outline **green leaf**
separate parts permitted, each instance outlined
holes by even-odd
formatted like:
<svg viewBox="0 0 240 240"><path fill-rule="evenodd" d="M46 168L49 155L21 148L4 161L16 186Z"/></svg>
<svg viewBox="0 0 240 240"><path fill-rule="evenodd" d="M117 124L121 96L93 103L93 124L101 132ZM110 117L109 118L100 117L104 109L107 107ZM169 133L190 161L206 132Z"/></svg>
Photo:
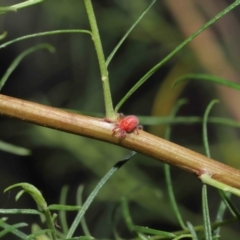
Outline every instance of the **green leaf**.
<svg viewBox="0 0 240 240"><path fill-rule="evenodd" d="M79 206L61 205L62 204L51 204L53 205L49 205L48 208L50 210L57 210L72 211L76 211L81 209L81 207Z"/></svg>
<svg viewBox="0 0 240 240"><path fill-rule="evenodd" d="M67 234L69 227L68 229L68 224L66 215L66 211L60 210L59 215L60 223L62 230L65 236ZM61 191L60 200L60 204L65 205L66 203L67 195L69 187L68 186L64 186Z"/></svg>
<svg viewBox="0 0 240 240"><path fill-rule="evenodd" d="M140 116L139 118L140 122L146 125L153 125L172 124L183 124L185 125L201 123L203 122L203 117L192 116L188 117L184 116L180 116L173 118L171 116L165 117L158 117L150 116L152 117L146 116ZM232 127L240 128L240 122L228 118L214 117L209 117L208 119L208 123L217 124Z"/></svg>
<svg viewBox="0 0 240 240"><path fill-rule="evenodd" d="M3 76L0 81L0 91L4 85L11 74L16 68L22 60L25 57L35 51L46 48L47 49L51 52L54 52L55 49L49 44L39 44L39 45L32 47L26 50L17 57L8 68L4 75Z"/></svg>
<svg viewBox="0 0 240 240"><path fill-rule="evenodd" d="M52 230L48 229L43 229L45 230L40 230L31 234L27 236L26 240L35 239L42 239L40 238L35 238L38 236L45 235L47 233L52 233ZM45 237L44 239L46 239Z"/></svg>
<svg viewBox="0 0 240 240"><path fill-rule="evenodd" d="M228 185L218 181L214 179L206 173L204 173L199 176L199 177L203 183L207 184L224 191L227 192L233 193L234 194L238 196L240 196L240 190L236 188L232 187Z"/></svg>
<svg viewBox="0 0 240 240"><path fill-rule="evenodd" d="M7 35L7 32L6 31L4 32L0 35L0 40L4 39Z"/></svg>
<svg viewBox="0 0 240 240"><path fill-rule="evenodd" d="M9 45L13 44L13 43L28 39L37 37L42 36L53 35L58 34L75 33L83 33L90 34L92 36L91 32L89 30L75 29L65 29L63 30L57 30L44 32L32 34L23 36L12 40L7 42L0 45L0 49L8 46Z"/></svg>
<svg viewBox="0 0 240 240"><path fill-rule="evenodd" d="M126 224L128 228L131 232L134 231L134 224L131 217L129 210L128 203L127 199L124 196L121 200L121 204L123 216Z"/></svg>
<svg viewBox="0 0 240 240"><path fill-rule="evenodd" d="M207 108L204 114L203 123L203 140L206 156L210 158L211 156L210 157L210 152L208 140L207 129L208 116L210 111L214 104L218 103L220 101L216 100L212 100L207 107Z"/></svg>
<svg viewBox="0 0 240 240"><path fill-rule="evenodd" d="M209 213L208 203L207 194L207 187L204 183L202 190L202 201L203 217L204 223L205 239L208 240L212 240L212 236L211 223Z"/></svg>
<svg viewBox="0 0 240 240"><path fill-rule="evenodd" d="M81 220L81 226L83 230L83 233L87 236L91 236L91 234L88 227L84 216L83 216ZM77 192L77 204L80 206L82 206L82 196L84 187L82 185L78 187Z"/></svg>
<svg viewBox="0 0 240 240"><path fill-rule="evenodd" d="M22 156L27 156L31 154L31 150L21 147L11 144L4 142L0 140L0 150L14 154ZM0 84L1 86L1 82Z"/></svg>
<svg viewBox="0 0 240 240"><path fill-rule="evenodd" d="M235 89L236 90L240 90L240 84L232 82L228 80L211 75L203 74L188 74L184 75L179 78L174 82L173 87L174 87L180 83L189 80L194 80L194 79L198 80L205 81L221 85L231 88Z"/></svg>
<svg viewBox="0 0 240 240"><path fill-rule="evenodd" d="M192 240L198 240L198 238L195 230L193 226L190 222L187 222L187 226L192 236Z"/></svg>
<svg viewBox="0 0 240 240"><path fill-rule="evenodd" d="M93 240L96 238L89 236L82 236L80 237L68 238L64 240Z"/></svg>
<svg viewBox="0 0 240 240"><path fill-rule="evenodd" d="M16 12L19 9L27 7L31 5L33 5L41 2L45 0L28 0L26 1L25 1L21 3L16 4L11 6L5 7L0 7L0 14L6 13L7 12L12 11Z"/></svg>
<svg viewBox="0 0 240 240"><path fill-rule="evenodd" d="M97 195L100 190L103 186L116 171L120 168L131 158L137 153L133 151L130 154L123 159L116 163L107 173L99 182L95 188L91 193L83 205L81 209L75 218L71 226L67 235L67 238L71 238L85 213L94 199Z"/></svg>
<svg viewBox="0 0 240 240"><path fill-rule="evenodd" d="M34 209L0 209L0 214L31 214L38 215L42 214L42 213Z"/></svg>
<svg viewBox="0 0 240 240"><path fill-rule="evenodd" d="M185 40L179 45L169 54L152 68L135 84L126 94L120 101L115 108L115 112L118 112L120 108L127 99L143 84L161 67L177 53L190 42L202 32L222 17L240 4L240 0L237 0L226 8L205 24L198 30Z"/></svg>
<svg viewBox="0 0 240 240"><path fill-rule="evenodd" d="M234 204L232 200L231 202L230 196L231 198L231 194L230 193L226 193L222 191L220 191L221 196L224 202L226 207L229 209L230 213L240 221L240 213L236 206Z"/></svg>
<svg viewBox="0 0 240 240"><path fill-rule="evenodd" d="M5 229L0 232L0 237L2 237L6 235L7 233L11 233L21 238L22 239L26 239L26 235L20 231L16 229L18 229L19 228L28 226L28 224L24 223L19 223L12 225L6 224L8 223L2 222L0 220L0 227L4 228Z"/></svg>
<svg viewBox="0 0 240 240"><path fill-rule="evenodd" d="M153 0L149 6L147 8L139 17L130 28L118 43L109 56L106 61L106 65L108 66L113 57L124 41L132 31L135 27L140 21L153 5L156 1L157 0Z"/></svg>
<svg viewBox="0 0 240 240"><path fill-rule="evenodd" d="M226 193L220 190L219 191L219 192L222 198L222 201L221 201L219 206L218 209L215 221L218 222L222 222L223 220L223 218L227 208L227 204L228 205L226 201L224 200L225 196L229 196L231 195L230 193ZM219 225L215 230L214 228L214 235L219 235L220 233L220 231L221 229ZM233 215L235 214L233 213L232 213Z"/></svg>
<svg viewBox="0 0 240 240"><path fill-rule="evenodd" d="M176 235L172 233L164 231L162 231L146 227L138 226L134 226L134 231L146 234L150 234L153 235L166 237L171 238L176 237Z"/></svg>
<svg viewBox="0 0 240 240"><path fill-rule="evenodd" d="M45 211L47 210L47 204L40 191L34 186L28 183L19 183L10 186L3 191L6 192L16 187L22 187L25 192L29 194L33 198L36 203L40 208L41 209Z"/></svg>

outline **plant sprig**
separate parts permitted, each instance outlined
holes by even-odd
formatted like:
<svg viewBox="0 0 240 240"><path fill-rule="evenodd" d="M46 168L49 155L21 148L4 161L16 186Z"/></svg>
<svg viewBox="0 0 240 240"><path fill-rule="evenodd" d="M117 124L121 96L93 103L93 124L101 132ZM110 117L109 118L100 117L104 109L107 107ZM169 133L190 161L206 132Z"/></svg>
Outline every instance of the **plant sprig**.
<svg viewBox="0 0 240 240"><path fill-rule="evenodd" d="M3 14L7 12L11 12L13 11L15 12L20 9L31 6L32 5L37 4L44 1L45 0L28 0L24 1L24 2L9 6L5 7L0 7L0 14Z"/></svg>
<svg viewBox="0 0 240 240"><path fill-rule="evenodd" d="M118 112L120 108L131 95L143 84L162 66L168 61L177 53L190 42L202 32L213 24L222 17L235 8L240 4L240 0L236 0L236 1L227 7L222 11L205 24L198 30L181 43L162 60L153 67L130 89L115 107L115 111Z"/></svg>

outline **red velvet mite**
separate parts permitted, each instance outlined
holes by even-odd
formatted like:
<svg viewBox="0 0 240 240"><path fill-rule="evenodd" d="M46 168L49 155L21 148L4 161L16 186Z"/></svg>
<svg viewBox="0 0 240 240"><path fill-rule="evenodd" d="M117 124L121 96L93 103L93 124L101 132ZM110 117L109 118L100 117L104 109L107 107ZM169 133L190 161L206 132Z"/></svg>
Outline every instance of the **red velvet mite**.
<svg viewBox="0 0 240 240"><path fill-rule="evenodd" d="M124 117L124 115L123 114L119 114L119 119L112 131L114 135L117 131L118 132L118 136L119 138L123 138L125 137L127 133L136 132L138 135L138 130L144 128L140 125L138 125L139 123L139 121L137 117L133 115L131 115Z"/></svg>

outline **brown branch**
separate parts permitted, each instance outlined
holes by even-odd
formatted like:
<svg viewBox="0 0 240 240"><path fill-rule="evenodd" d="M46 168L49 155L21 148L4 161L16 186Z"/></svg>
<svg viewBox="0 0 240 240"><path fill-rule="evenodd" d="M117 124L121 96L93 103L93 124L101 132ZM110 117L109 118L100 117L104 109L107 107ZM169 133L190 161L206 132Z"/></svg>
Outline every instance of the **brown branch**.
<svg viewBox="0 0 240 240"><path fill-rule="evenodd" d="M240 189L240 171L195 152L150 134L144 131L140 130L138 135L133 133L127 135L126 139L120 139L116 136L112 135L113 124L107 122L102 119L86 116L69 112L55 108L39 104L2 95L0 95L0 114L16 118L39 125L79 135L101 140L128 148L154 158L158 160L180 168L199 176L204 173L209 174L212 178L229 185Z"/></svg>

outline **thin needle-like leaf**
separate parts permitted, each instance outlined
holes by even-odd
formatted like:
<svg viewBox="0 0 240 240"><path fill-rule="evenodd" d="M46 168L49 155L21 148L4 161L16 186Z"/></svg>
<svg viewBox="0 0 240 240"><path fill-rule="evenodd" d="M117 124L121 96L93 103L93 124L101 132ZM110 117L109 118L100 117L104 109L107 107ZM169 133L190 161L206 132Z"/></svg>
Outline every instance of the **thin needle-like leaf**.
<svg viewBox="0 0 240 240"><path fill-rule="evenodd" d="M67 234L68 228L67 218L66 215L66 211L62 210L60 211L59 212L59 217L61 225L61 227L63 231L64 234ZM68 186L64 186L61 191L60 200L60 204L64 205L65 203L66 205L66 200L69 186L68 188Z"/></svg>
<svg viewBox="0 0 240 240"><path fill-rule="evenodd" d="M211 223L209 213L208 203L207 194L207 187L204 183L202 190L202 203L203 215L204 223L205 239L208 240L212 240Z"/></svg>
<svg viewBox="0 0 240 240"><path fill-rule="evenodd" d="M210 154L209 143L208 143L207 126L208 116L210 111L214 104L218 103L220 101L216 100L212 100L214 101L211 101L206 110L204 114L203 123L203 140L206 156L210 158L211 157Z"/></svg>
<svg viewBox="0 0 240 240"><path fill-rule="evenodd" d="M21 147L13 145L14 144L7 143L0 140L0 150L3 151L18 155L22 156L26 156L31 154L31 150Z"/></svg>
<svg viewBox="0 0 240 240"><path fill-rule="evenodd" d="M0 209L0 214L28 214L39 215L43 213L34 209Z"/></svg>
<svg viewBox="0 0 240 240"><path fill-rule="evenodd" d="M186 74L188 75L184 75L179 78L174 82L173 87L174 87L180 83L185 81L192 80L196 80L205 81L213 83L222 85L227 87L232 88L236 90L240 90L240 84L229 81L229 80L214 76L205 74Z"/></svg>
<svg viewBox="0 0 240 240"><path fill-rule="evenodd" d="M118 43L114 49L113 50L108 57L106 61L106 66L108 66L113 57L124 41L135 27L140 21L153 5L156 1L157 0L153 0L151 3L146 9L139 17L130 28Z"/></svg>
<svg viewBox="0 0 240 240"><path fill-rule="evenodd" d="M28 224L24 223L19 223L12 225L10 225L6 223L1 220L0 221L0 227L4 228L5 229L0 232L0 237L4 236L5 235L10 232L15 235L19 237L20 239L24 239L25 240L27 236L28 235L26 235L22 232L18 230L18 228L28 226Z"/></svg>
<svg viewBox="0 0 240 240"><path fill-rule="evenodd" d="M41 2L45 0L26 0L28 1L24 1L24 2L9 6L5 7L0 7L0 14L1 14L11 11L17 11L19 9L27 7L31 5L33 5Z"/></svg>
<svg viewBox="0 0 240 240"><path fill-rule="evenodd" d="M32 38L43 36L58 34L75 33L84 33L92 35L91 31L87 30L77 29L69 29L65 30L66 29L62 30L57 30L45 32L37 33L23 36L12 40L7 42L0 45L0 49L8 46L16 42Z"/></svg>
<svg viewBox="0 0 240 240"><path fill-rule="evenodd" d="M133 151L130 154L120 161L114 165L100 181L92 192L87 199L83 205L81 209L75 218L70 228L66 237L69 238L71 238L80 222L83 216L98 193L103 186L116 171L121 167L131 158L137 153Z"/></svg>
<svg viewBox="0 0 240 240"><path fill-rule="evenodd" d="M126 94L120 101L115 108L115 112L118 112L120 108L127 99L147 80L163 65L169 60L178 52L196 37L202 32L218 20L240 4L240 0L237 0L226 8L205 24L197 31L194 33L179 45L170 53L162 60L152 68L135 84Z"/></svg>
<svg viewBox="0 0 240 240"><path fill-rule="evenodd" d="M3 76L0 81L0 91L8 79L11 74L16 68L22 60L23 58L32 53L40 49L44 49L45 48L49 50L50 52L54 52L55 49L49 44L39 44L39 45L32 47L28 49L23 52L15 59L14 60L8 68L4 75Z"/></svg>
<svg viewBox="0 0 240 240"><path fill-rule="evenodd" d="M190 222L187 222L187 226L192 236L192 240L198 240L197 234L193 226Z"/></svg>
<svg viewBox="0 0 240 240"><path fill-rule="evenodd" d="M88 227L84 216L83 216L81 221L81 225L84 233L86 236L91 236L91 234ZM83 185L82 185L78 187L77 194L77 205L82 206L82 197L83 189Z"/></svg>

